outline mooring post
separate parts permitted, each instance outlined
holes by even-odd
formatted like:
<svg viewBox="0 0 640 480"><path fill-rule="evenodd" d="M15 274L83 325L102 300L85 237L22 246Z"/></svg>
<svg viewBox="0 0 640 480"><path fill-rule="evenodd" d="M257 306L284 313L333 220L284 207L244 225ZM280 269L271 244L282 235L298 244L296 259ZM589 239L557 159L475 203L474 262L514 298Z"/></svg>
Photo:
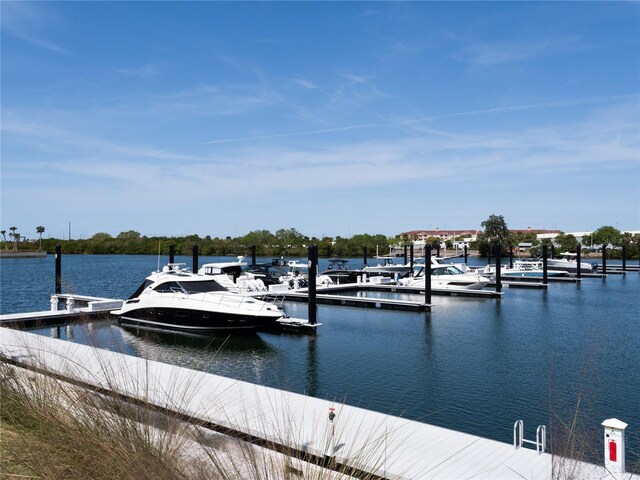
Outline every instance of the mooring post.
<svg viewBox="0 0 640 480"><path fill-rule="evenodd" d="M199 265L199 256L198 245L193 245L192 250L192 272L194 273L198 273Z"/></svg>
<svg viewBox="0 0 640 480"><path fill-rule="evenodd" d="M464 247L464 261L466 265L468 262L468 251L467 244L465 244Z"/></svg>
<svg viewBox="0 0 640 480"><path fill-rule="evenodd" d="M175 245L171 244L169 246L169 263L172 264L174 263L175 256L174 251L174 246Z"/></svg>
<svg viewBox="0 0 640 480"><path fill-rule="evenodd" d="M542 247L542 251L543 273L543 284L547 284L548 282L547 258L547 244L543 243Z"/></svg>
<svg viewBox="0 0 640 480"><path fill-rule="evenodd" d="M363 254L364 267L368 266L367 248L366 246L362 246Z"/></svg>
<svg viewBox="0 0 640 480"><path fill-rule="evenodd" d="M413 242L410 246L410 276L413 277L414 256L414 247Z"/></svg>
<svg viewBox="0 0 640 480"><path fill-rule="evenodd" d="M317 247L311 244L308 248L308 264L309 268L308 289L308 320L310 325L315 325L316 323L317 312L316 307L316 287L317 265Z"/></svg>
<svg viewBox="0 0 640 480"><path fill-rule="evenodd" d="M407 250L408 247L405 243L404 248L404 264L406 265L408 263Z"/></svg>
<svg viewBox="0 0 640 480"><path fill-rule="evenodd" d="M552 243L551 242L550 249L550 258L553 259L555 258L555 245Z"/></svg>
<svg viewBox="0 0 640 480"><path fill-rule="evenodd" d="M488 250L488 261L487 265L490 266L491 262L492 252L492 245L493 244L489 243Z"/></svg>
<svg viewBox="0 0 640 480"><path fill-rule="evenodd" d="M607 271L606 254L606 244L603 244L602 247L602 268L603 272L602 273L606 275Z"/></svg>
<svg viewBox="0 0 640 480"><path fill-rule="evenodd" d="M509 262L510 268L513 268L513 247L510 243L509 246L509 254L510 264Z"/></svg>
<svg viewBox="0 0 640 480"><path fill-rule="evenodd" d="M425 282L425 303L430 306L431 302L431 246L427 244L425 246L425 264L424 268Z"/></svg>
<svg viewBox="0 0 640 480"><path fill-rule="evenodd" d="M438 242L436 249L436 255L439 259L440 255L440 242Z"/></svg>
<svg viewBox="0 0 640 480"><path fill-rule="evenodd" d="M55 294L61 294L61 246L56 244L55 249Z"/></svg>
<svg viewBox="0 0 640 480"><path fill-rule="evenodd" d="M500 293L501 291L501 246L499 243L496 247L496 292Z"/></svg>
<svg viewBox="0 0 640 480"><path fill-rule="evenodd" d="M576 278L580 279L581 277L581 245L582 244L578 243L576 249L576 261L577 263Z"/></svg>
<svg viewBox="0 0 640 480"><path fill-rule="evenodd" d="M251 266L254 267L255 267L256 263L256 246L254 245L252 246L251 247L251 253L252 261Z"/></svg>
<svg viewBox="0 0 640 480"><path fill-rule="evenodd" d="M626 244L623 244L622 247L622 268L623 272L626 272Z"/></svg>

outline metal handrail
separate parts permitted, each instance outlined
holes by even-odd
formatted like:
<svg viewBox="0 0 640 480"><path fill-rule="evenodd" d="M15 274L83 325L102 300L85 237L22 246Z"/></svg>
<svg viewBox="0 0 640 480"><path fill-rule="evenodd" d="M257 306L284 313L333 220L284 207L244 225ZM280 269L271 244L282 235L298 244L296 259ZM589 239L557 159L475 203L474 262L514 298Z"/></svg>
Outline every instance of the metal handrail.
<svg viewBox="0 0 640 480"><path fill-rule="evenodd" d="M513 444L516 449L522 447L524 443L535 445L538 454L544 453L546 449L546 426L542 425L538 425L536 432L536 440L534 441L524 439L524 425L523 420L518 420L514 423L513 432Z"/></svg>

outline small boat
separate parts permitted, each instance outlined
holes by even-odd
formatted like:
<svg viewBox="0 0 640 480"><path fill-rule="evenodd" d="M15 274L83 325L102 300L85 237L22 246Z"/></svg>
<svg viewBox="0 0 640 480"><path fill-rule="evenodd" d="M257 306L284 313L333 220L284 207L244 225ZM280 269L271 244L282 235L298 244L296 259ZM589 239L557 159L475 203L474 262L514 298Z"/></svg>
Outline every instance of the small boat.
<svg viewBox="0 0 640 480"><path fill-rule="evenodd" d="M320 275L327 275L335 283L339 284L356 283L358 276L362 274L362 271L352 269L349 265L349 260L340 258L328 258L329 265L327 269L320 273Z"/></svg>
<svg viewBox="0 0 640 480"><path fill-rule="evenodd" d="M462 272L460 269L453 265L429 265L431 276L431 287L434 289L454 290L459 289L466 289L481 290L490 282L489 278L478 274ZM399 280L400 285L422 288L425 288L425 268L423 265L414 277L406 277Z"/></svg>
<svg viewBox="0 0 640 480"><path fill-rule="evenodd" d="M396 273L400 278L410 272L410 265L394 263L396 257L388 256L377 256L376 259L384 261L375 266L371 266L367 265L363 267L362 272L371 275L380 275L392 277L396 276Z"/></svg>
<svg viewBox="0 0 640 480"><path fill-rule="evenodd" d="M123 321L154 328L163 328L197 333L230 332L245 332L274 327L277 320L285 317L284 312L273 303L265 302L243 294L231 292L223 285L230 280L226 273L202 275L191 273L180 264L169 264L160 271L150 274L129 299L125 301L120 309L111 312Z"/></svg>
<svg viewBox="0 0 640 480"><path fill-rule="evenodd" d="M562 252L562 258L547 259L547 267L551 270L560 270L572 273L577 273L578 269L577 260L577 254L569 252ZM590 264L586 262L580 262L580 273L594 273L597 269L597 264Z"/></svg>

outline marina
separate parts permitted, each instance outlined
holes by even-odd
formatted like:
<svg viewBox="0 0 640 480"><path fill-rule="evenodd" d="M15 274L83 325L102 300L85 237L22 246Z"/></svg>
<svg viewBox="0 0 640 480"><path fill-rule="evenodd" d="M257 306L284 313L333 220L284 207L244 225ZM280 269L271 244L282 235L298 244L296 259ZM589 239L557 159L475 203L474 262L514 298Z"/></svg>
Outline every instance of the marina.
<svg viewBox="0 0 640 480"><path fill-rule="evenodd" d="M627 464L632 472L638 462L637 403L640 381L636 372L621 366L636 364L639 345L637 293L639 275L585 278L578 282L556 282L539 292L513 287L499 293L487 288L482 295L461 296L439 295L435 290L428 310L423 290L407 287L366 283L316 287L318 332L309 336L280 332L227 338L216 355L198 339L178 333L164 334L121 324L98 310L111 311L114 299L124 297L156 262L148 257L108 257L64 256L62 289L85 292L89 295L59 294L60 309L45 325L30 328L30 332L173 365L177 365L233 379L337 403L346 409L358 407L386 418L399 416L431 439L429 428L444 428L441 434L458 444L457 435L472 435L471 442L479 447L486 439L497 448L512 448L513 422L521 418L527 426L546 424L549 432L548 452L557 447L558 418L574 414L576 393L587 387L590 397L581 400L589 411L579 412L594 451L588 462L601 463L601 421L614 417L627 423ZM52 260L32 259L30 267L31 282L26 281L31 300L11 297L9 278L20 278L23 263L15 262L13 271L3 262L3 322L39 309L51 313ZM283 293L283 308L294 322L307 319L306 291ZM604 365L614 357L621 370L608 380ZM382 307L396 302L424 307L392 310ZM422 468L429 470L445 459L434 456ZM626 345L612 357L608 344ZM87 276L86 261L101 274ZM465 468L462 457L446 468ZM489 461L486 468L499 468L504 463ZM14 301L12 315L6 312L7 300ZM71 298L75 312L62 310ZM67 314L78 315L69 322L59 316ZM123 262L127 262L127 275L121 275ZM565 354L582 349L585 355ZM375 308L352 308L367 303ZM434 469L434 478L446 471ZM431 478L418 475L405 478Z"/></svg>

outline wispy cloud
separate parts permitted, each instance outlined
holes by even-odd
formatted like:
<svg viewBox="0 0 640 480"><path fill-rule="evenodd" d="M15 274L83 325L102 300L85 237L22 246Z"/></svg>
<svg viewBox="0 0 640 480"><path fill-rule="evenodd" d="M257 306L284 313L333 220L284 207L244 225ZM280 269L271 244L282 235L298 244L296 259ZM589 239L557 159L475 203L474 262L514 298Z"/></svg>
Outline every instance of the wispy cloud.
<svg viewBox="0 0 640 480"><path fill-rule="evenodd" d="M506 63L515 62L564 53L571 51L576 51L580 46L580 39L574 36L572 37L539 40L537 41L524 41L497 43L483 43L472 46L465 51L463 58L467 61L475 65L482 66L491 66Z"/></svg>
<svg viewBox="0 0 640 480"><path fill-rule="evenodd" d="M530 104L513 105L497 107L492 107L484 109L459 112L454 112L440 115L426 116L400 122L403 126L417 123L466 116L488 115L536 109L557 108L595 103L599 103L623 100L639 100L640 94L636 94L620 95L575 99L551 102L545 102Z"/></svg>
<svg viewBox="0 0 640 480"><path fill-rule="evenodd" d="M0 27L2 31L12 36L35 46L49 50L57 53L68 54L68 50L60 46L49 38L55 31L59 31L66 23L64 19L57 13L55 13L45 5L33 2L2 2L2 15L0 15Z"/></svg>
<svg viewBox="0 0 640 480"><path fill-rule="evenodd" d="M137 67L125 68L117 68L115 72L126 76L138 78L147 81L152 80L160 76L162 72L161 65L148 63Z"/></svg>

